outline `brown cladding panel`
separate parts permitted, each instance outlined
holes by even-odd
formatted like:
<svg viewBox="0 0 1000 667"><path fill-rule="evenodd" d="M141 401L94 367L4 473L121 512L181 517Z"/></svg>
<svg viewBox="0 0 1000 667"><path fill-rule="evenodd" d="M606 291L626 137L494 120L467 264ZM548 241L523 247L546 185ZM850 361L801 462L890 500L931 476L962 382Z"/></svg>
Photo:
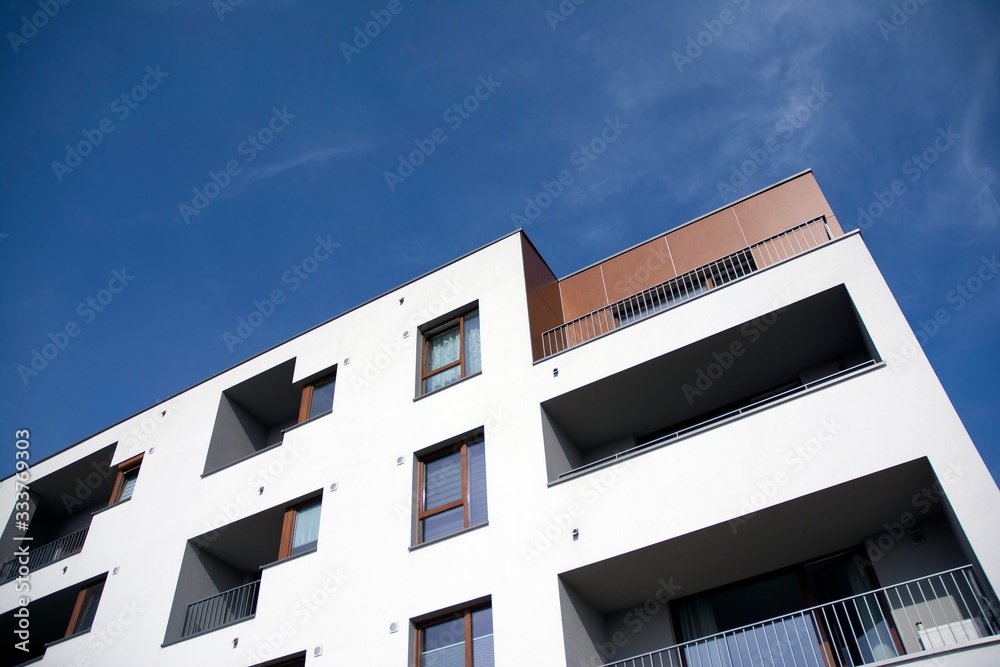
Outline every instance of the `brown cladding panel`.
<svg viewBox="0 0 1000 667"><path fill-rule="evenodd" d="M736 215L749 244L755 243L823 215L832 218L833 214L812 173L809 172L739 203L735 205ZM840 229L831 225L836 236Z"/></svg>
<svg viewBox="0 0 1000 667"><path fill-rule="evenodd" d="M602 264L608 298L612 303L670 279L675 276L667 244L662 236L624 253L611 258Z"/></svg>
<svg viewBox="0 0 1000 667"><path fill-rule="evenodd" d="M603 279L600 264L568 277L560 281L560 288L564 315L567 322L608 305L606 299Z"/></svg>
<svg viewBox="0 0 1000 667"><path fill-rule="evenodd" d="M677 273L681 274L737 251L747 245L731 207L723 210L669 233L666 237Z"/></svg>
<svg viewBox="0 0 1000 667"><path fill-rule="evenodd" d="M522 257L524 266L529 320L533 358L537 360L542 357L541 336L543 332L562 324L562 307L559 284L556 278L527 237L522 234Z"/></svg>
<svg viewBox="0 0 1000 667"><path fill-rule="evenodd" d="M843 230L838 221L835 215L827 217L827 222L832 234L833 238L836 238L844 234Z"/></svg>

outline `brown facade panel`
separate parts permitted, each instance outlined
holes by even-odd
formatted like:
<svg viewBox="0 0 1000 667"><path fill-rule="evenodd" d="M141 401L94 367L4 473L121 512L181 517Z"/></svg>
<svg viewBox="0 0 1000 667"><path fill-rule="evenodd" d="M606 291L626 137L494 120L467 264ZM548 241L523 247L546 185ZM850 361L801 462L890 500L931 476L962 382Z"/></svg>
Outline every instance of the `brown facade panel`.
<svg viewBox="0 0 1000 667"><path fill-rule="evenodd" d="M532 286L527 285L527 295L532 351L533 359L537 360L543 357L542 336L544 332L563 324L561 315L552 311L546 302Z"/></svg>
<svg viewBox="0 0 1000 667"><path fill-rule="evenodd" d="M562 310L559 282L531 243L522 235L522 256L526 286L527 301L533 358L537 360L543 355L541 343L542 333L563 323Z"/></svg>
<svg viewBox="0 0 1000 667"><path fill-rule="evenodd" d="M792 180L770 189L735 205L736 215L749 244L755 243L823 215L831 218L833 214L812 173L806 173Z"/></svg>
<svg viewBox="0 0 1000 667"><path fill-rule="evenodd" d="M666 237L677 273L682 274L739 250L747 245L732 208L728 208L669 233Z"/></svg>
<svg viewBox="0 0 1000 667"><path fill-rule="evenodd" d="M560 281L560 288L564 315L567 322L581 316L608 305L605 294L605 288L600 264L568 277Z"/></svg>
<svg viewBox="0 0 1000 667"><path fill-rule="evenodd" d="M675 276L668 246L662 236L624 253L611 258L602 264L605 284L609 301L613 303L648 288L666 281Z"/></svg>

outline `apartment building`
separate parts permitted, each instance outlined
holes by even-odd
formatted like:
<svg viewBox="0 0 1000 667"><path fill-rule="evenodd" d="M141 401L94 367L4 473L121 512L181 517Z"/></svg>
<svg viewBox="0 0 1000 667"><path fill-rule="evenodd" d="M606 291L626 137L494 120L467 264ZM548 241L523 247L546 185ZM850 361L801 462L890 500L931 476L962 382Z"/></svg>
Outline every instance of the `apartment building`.
<svg viewBox="0 0 1000 667"><path fill-rule="evenodd" d="M1000 665L1000 610L994 592L1000 579L1000 494L857 231L845 234L808 170L561 279L554 275L523 230L511 233L31 465L23 493L15 476L0 483L0 506L9 517L2 536L0 600L6 664L69 665L389 666L838 667L875 664Z"/></svg>

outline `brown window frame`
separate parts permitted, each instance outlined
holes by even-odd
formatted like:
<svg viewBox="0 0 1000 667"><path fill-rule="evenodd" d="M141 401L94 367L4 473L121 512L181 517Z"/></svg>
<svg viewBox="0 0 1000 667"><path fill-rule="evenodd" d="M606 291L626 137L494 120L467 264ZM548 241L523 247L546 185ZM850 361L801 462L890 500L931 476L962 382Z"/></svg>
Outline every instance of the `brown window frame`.
<svg viewBox="0 0 1000 667"><path fill-rule="evenodd" d="M125 485L125 476L135 470L138 475L138 470L141 466L144 454L140 454L119 464L117 468L117 474L108 506L111 506L121 502L120 497Z"/></svg>
<svg viewBox="0 0 1000 667"><path fill-rule="evenodd" d="M415 667L422 667L421 663L423 632L425 628L450 620L463 619L464 627L464 639L465 667L473 667L473 657L472 616L473 612L492 607L492 601L475 604L443 615L439 615L414 625L416 633L416 642Z"/></svg>
<svg viewBox="0 0 1000 667"><path fill-rule="evenodd" d="M421 544L453 535L471 528L470 506L468 500L470 496L468 450L470 443L477 444L484 444L483 431L478 431L454 443L441 448L435 449L418 457L418 484L417 493L416 544ZM426 464L440 458L452 454L456 451L460 452L461 480L461 494L460 498L430 510L424 508L426 492ZM455 508L463 505L463 527L453 533L428 540L423 540L421 526L424 519Z"/></svg>
<svg viewBox="0 0 1000 667"><path fill-rule="evenodd" d="M83 630L76 628L80 620L83 609L83 605L89 591L97 587L102 587L101 595L98 596L95 604L99 604L100 600L103 595L103 587L106 582L105 578L101 580L82 586L78 592L64 638L85 632L89 632L90 628Z"/></svg>
<svg viewBox="0 0 1000 667"><path fill-rule="evenodd" d="M302 390L299 414L297 423L301 423L310 419L309 415L312 405L313 389L318 385L330 380L336 380L336 370L323 376L305 385ZM315 416L318 417L327 414L333 410L331 406L331 410Z"/></svg>
<svg viewBox="0 0 1000 667"><path fill-rule="evenodd" d="M282 523L282 530L279 545L279 553L278 560L283 560L291 556L292 545L297 514L300 509L316 504L322 505L322 496L318 495L286 507L284 513Z"/></svg>
<svg viewBox="0 0 1000 667"><path fill-rule="evenodd" d="M466 352L465 321L471 313L480 313L478 302L466 309L458 315L441 324L429 328L421 332L422 340L420 366L419 391L418 395L425 395L444 388L442 387L425 392L423 388L425 380L457 366L460 367L460 377L448 385L470 376L466 369ZM459 339L460 347L458 360L431 371L426 370L430 359L429 354L431 340L458 325L459 331Z"/></svg>

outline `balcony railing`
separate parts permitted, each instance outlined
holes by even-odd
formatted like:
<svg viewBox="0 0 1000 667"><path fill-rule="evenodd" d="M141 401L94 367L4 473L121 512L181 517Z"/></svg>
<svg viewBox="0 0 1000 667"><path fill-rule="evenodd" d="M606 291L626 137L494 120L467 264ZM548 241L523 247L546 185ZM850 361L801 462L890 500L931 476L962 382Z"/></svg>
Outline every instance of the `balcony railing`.
<svg viewBox="0 0 1000 667"><path fill-rule="evenodd" d="M958 645L1000 634L1000 622L991 596L977 581L971 566L965 566L803 610L795 613L727 631L606 665L612 667L857 667L928 650Z"/></svg>
<svg viewBox="0 0 1000 667"><path fill-rule="evenodd" d="M30 571L35 571L52 563L77 553L82 550L89 528L87 527L36 548L31 547L31 541L25 541L18 543L28 545L29 553L27 566ZM0 565L0 584L6 583L16 578L19 566L19 561L16 557Z"/></svg>
<svg viewBox="0 0 1000 667"><path fill-rule="evenodd" d="M255 615L260 582L258 580L223 592L188 605L182 631L182 638L206 632L247 619Z"/></svg>
<svg viewBox="0 0 1000 667"><path fill-rule="evenodd" d="M832 235L825 216L821 216L664 282L542 333L542 350L544 358L613 332L621 327L674 307L698 295L724 285L744 276L788 259L830 241Z"/></svg>
<svg viewBox="0 0 1000 667"><path fill-rule="evenodd" d="M823 385L848 376L879 364L874 360L870 359L853 366L833 372L806 383L798 385L722 413L709 416L667 433L594 461L579 466L558 475L559 479L592 469L629 456L637 452L675 441L727 421L731 420Z"/></svg>

